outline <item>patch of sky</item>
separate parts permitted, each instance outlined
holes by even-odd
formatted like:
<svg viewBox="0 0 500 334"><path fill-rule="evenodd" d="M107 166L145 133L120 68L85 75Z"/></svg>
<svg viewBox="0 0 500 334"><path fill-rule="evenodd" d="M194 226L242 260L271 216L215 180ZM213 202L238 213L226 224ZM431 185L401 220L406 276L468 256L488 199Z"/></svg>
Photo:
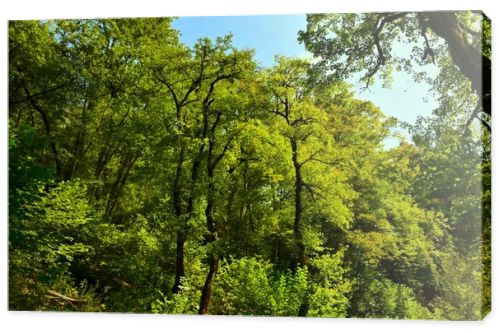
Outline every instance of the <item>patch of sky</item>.
<svg viewBox="0 0 500 334"><path fill-rule="evenodd" d="M199 17L182 17L174 21L173 27L181 32L181 41L189 46L193 46L199 38L207 37L214 40L218 37L233 34L233 43L238 49L255 49L255 59L261 67L268 67L273 65L275 56L280 55L295 57L311 58L311 54L305 50L304 46L297 41L297 34L299 30L305 30L307 25L305 14L293 15L225 16ZM348 80L357 94L359 98L371 101L383 111L388 116L394 117L403 122L414 123L418 116L430 116L432 112L439 105L430 92L430 84L421 81L417 82L412 75L404 72L395 72L393 76L393 84L389 87L383 87L382 82L378 79L375 84L368 89L364 89L364 84L359 83L359 77ZM396 57L408 57L411 52L410 46L399 43L392 48ZM428 65L424 69L431 78L436 76L439 70L433 65ZM395 147L399 142L396 137L389 137L384 143L386 148ZM398 127L393 130L404 136L408 136L404 130Z"/></svg>

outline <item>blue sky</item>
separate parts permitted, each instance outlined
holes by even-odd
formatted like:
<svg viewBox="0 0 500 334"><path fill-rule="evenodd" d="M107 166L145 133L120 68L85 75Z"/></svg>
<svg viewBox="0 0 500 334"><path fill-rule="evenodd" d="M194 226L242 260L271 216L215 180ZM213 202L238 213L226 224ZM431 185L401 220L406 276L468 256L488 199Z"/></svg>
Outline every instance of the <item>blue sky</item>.
<svg viewBox="0 0 500 334"><path fill-rule="evenodd" d="M193 45L200 37L208 37L212 39L232 33L234 45L239 48L248 48L255 49L257 62L262 66L272 66L274 62L274 56L278 54L288 56L304 56L307 54L304 46L298 43L297 38L297 32L301 29L306 29L306 20L305 15L286 15L278 16L270 15L268 16L231 16L209 17L182 17L173 22L173 26L181 32L181 41L189 45Z"/></svg>
<svg viewBox="0 0 500 334"><path fill-rule="evenodd" d="M297 31L306 29L306 16L302 15L234 16L197 17L182 17L173 22L173 26L181 32L181 41L192 46L199 38L208 37L212 39L232 33L234 45L239 48L250 48L255 50L255 57L260 66L273 66L275 55L306 57L308 54L303 46L297 40ZM416 83L411 76L404 73L394 73L394 85L390 88L383 88L379 82L368 90L362 90L355 80L349 81L354 85L354 89L360 98L371 101L380 108L387 115L393 116L402 121L413 123L419 115L428 116L437 107L437 103L428 93L429 86L424 83ZM388 141L389 147L397 143ZM435 71L432 67L430 70ZM427 101L423 100L427 97Z"/></svg>

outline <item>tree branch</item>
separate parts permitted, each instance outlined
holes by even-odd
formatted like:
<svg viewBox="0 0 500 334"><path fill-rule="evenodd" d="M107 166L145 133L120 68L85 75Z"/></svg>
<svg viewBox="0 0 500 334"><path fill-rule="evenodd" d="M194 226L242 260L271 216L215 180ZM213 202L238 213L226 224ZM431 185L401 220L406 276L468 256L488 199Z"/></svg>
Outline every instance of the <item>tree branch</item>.
<svg viewBox="0 0 500 334"><path fill-rule="evenodd" d="M310 193L313 203L316 203L316 197L314 196L321 196L315 192L312 188L310 184L303 182L303 185L308 192Z"/></svg>
<svg viewBox="0 0 500 334"><path fill-rule="evenodd" d="M365 88L365 90L368 86L368 80L372 77L377 73L381 66L385 65L386 61L386 58L381 45L380 36L381 33L386 24L394 21L408 14L406 13L397 13L389 15L383 14L377 19L376 28L372 35L373 39L373 43L372 43L371 47L375 46L377 50L377 61L374 67L370 71L369 69L367 74L363 76L363 79L367 81Z"/></svg>
<svg viewBox="0 0 500 334"><path fill-rule="evenodd" d="M214 170L217 165L224 156L229 148L234 138L235 137L231 137L226 143L222 151L216 158L212 163L210 167L211 170Z"/></svg>
<svg viewBox="0 0 500 334"><path fill-rule="evenodd" d="M76 299L69 297L52 290L48 290L45 296L50 299L60 299L64 301L68 302L72 304L86 304L87 302L86 300Z"/></svg>

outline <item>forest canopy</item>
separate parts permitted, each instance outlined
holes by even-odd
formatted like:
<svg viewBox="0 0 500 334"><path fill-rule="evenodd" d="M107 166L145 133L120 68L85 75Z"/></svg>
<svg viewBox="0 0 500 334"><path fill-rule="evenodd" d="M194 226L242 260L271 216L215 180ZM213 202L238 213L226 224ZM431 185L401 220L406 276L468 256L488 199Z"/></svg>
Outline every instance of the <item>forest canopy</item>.
<svg viewBox="0 0 500 334"><path fill-rule="evenodd" d="M171 18L17 21L9 22L9 310L225 314L290 316L478 320L490 310L490 115L488 86L480 86L462 67L450 42L425 14L373 14L308 15L308 29L298 35L317 61L278 56L271 68L258 67L253 50L235 48L231 36L199 39L193 46L183 44ZM421 62L437 62L441 71L432 84L440 105L429 118L420 117L415 124L402 124L372 103L358 98L346 79L365 70L364 83L370 86L378 73L387 80L389 71L405 68L425 81L412 59L394 59L389 50L399 34L425 42ZM489 60L489 23L477 12L451 13L470 48ZM399 145L385 146L395 127L404 128L410 136L399 136Z"/></svg>

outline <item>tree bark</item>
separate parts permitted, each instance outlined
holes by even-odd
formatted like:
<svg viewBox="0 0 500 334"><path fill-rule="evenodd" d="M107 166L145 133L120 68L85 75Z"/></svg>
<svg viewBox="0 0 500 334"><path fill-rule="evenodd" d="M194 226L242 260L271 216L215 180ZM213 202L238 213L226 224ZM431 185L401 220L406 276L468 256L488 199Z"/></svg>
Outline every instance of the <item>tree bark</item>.
<svg viewBox="0 0 500 334"><path fill-rule="evenodd" d="M208 151L207 160L208 177L209 181L207 192L207 203L205 211L207 230L206 240L208 244L216 242L218 238L216 223L213 215L214 205L214 191L213 176L214 172L212 162L212 150L213 144L212 142ZM219 258L215 250L211 249L209 256L209 270L203 287L200 301L199 314L208 314L211 302L212 288L213 283L217 270L218 270Z"/></svg>
<svg viewBox="0 0 500 334"><path fill-rule="evenodd" d="M184 161L185 149L183 144L181 142L181 148L180 148L175 177L173 183L172 195L174 211L177 218L178 223L181 224L182 215L181 192L181 187L182 165ZM182 283L182 279L185 275L184 258L185 243L186 239L183 231L177 231L176 250L175 280L171 290L174 294L180 291L180 287ZM178 228L182 228L182 226Z"/></svg>
<svg viewBox="0 0 500 334"><path fill-rule="evenodd" d="M182 280L185 275L185 265L184 258L185 250L186 236L182 231L178 231L176 239L176 268L174 286L173 284L172 291L174 294L180 292L182 284Z"/></svg>
<svg viewBox="0 0 500 334"><path fill-rule="evenodd" d="M136 152L127 152L123 158L122 156L120 167L116 179L111 188L109 192L108 201L106 207L106 217L111 217L116 209L116 206L132 169L140 154Z"/></svg>
<svg viewBox="0 0 500 334"><path fill-rule="evenodd" d="M213 254L210 258L209 272L206 278L201 297L199 310L198 313L202 315L207 313L208 315L211 302L212 288L213 283L215 275L218 269L219 262L219 258Z"/></svg>
<svg viewBox="0 0 500 334"><path fill-rule="evenodd" d="M459 68L462 73L471 81L473 89L477 92L481 91L481 53L467 41L459 25L455 12L431 12L423 14L419 14L424 16L430 29L436 34L445 40L449 46L449 50L454 62Z"/></svg>
<svg viewBox="0 0 500 334"><path fill-rule="evenodd" d="M45 296L50 299L57 298L70 303L73 304L86 304L87 302L86 300L76 299L64 295L52 290L48 290Z"/></svg>
<svg viewBox="0 0 500 334"><path fill-rule="evenodd" d="M71 170L69 171L69 175L66 179L72 180L74 177L77 170L77 167L84 154L85 139L86 135L86 117L87 111L91 103L88 102L88 98L86 95L83 102L81 117L80 118L80 124L77 137L75 141L75 146Z"/></svg>
<svg viewBox="0 0 500 334"><path fill-rule="evenodd" d="M295 190L294 211L294 241L296 246L297 256L297 262L300 267L308 269L308 259L303 238L301 222L303 209L302 204L302 192L304 185L301 172L301 165L298 160L298 148L296 139L292 137L290 140L292 153L292 158L295 174L295 182L294 186ZM304 297L297 316L307 316L309 305L309 290ZM308 285L310 288L310 275L308 270Z"/></svg>
<svg viewBox="0 0 500 334"><path fill-rule="evenodd" d="M33 98L25 83L23 87L25 92L25 93L30 104L40 115L45 128L46 134L49 140L51 149L53 156L55 164L56 170L56 174L58 177L62 177L62 165L60 161L58 151L55 143L52 137L50 122L48 116L46 112L38 103L34 98Z"/></svg>
<svg viewBox="0 0 500 334"><path fill-rule="evenodd" d="M302 228L301 224L303 207L302 209L302 192L304 184L301 173L301 166L298 160L298 151L297 142L295 138L291 138L290 140L292 152L292 158L295 174L294 193L295 191L294 204L294 240L297 250L297 263L301 266L307 266L307 256L303 239Z"/></svg>
<svg viewBox="0 0 500 334"><path fill-rule="evenodd" d="M209 257L209 271L206 278L202 292L198 314L208 314L210 309L213 283L218 269L219 262L219 258L215 250L211 250ZM209 243L214 243L218 239L216 227L215 222L213 218L213 211L214 205L213 200L213 196L210 194L207 204L206 210L208 234L207 238ZM213 186L208 185L210 189L213 190Z"/></svg>
<svg viewBox="0 0 500 334"><path fill-rule="evenodd" d="M200 144L197 154L193 161L191 171L191 178L189 194L187 201L187 205L185 209L186 216L182 222L180 228L182 230L177 232L176 252L176 271L174 284L172 288L172 293L178 293L182 284L182 279L185 275L184 255L185 249L185 245L187 238L187 223L192 217L194 206L194 202L197 195L197 190L196 185L199 178L201 162L204 150L204 144ZM182 217L181 194L181 188L180 181L182 170L182 165L184 161L185 150L183 145L181 149L174 182L174 208L177 217L180 223Z"/></svg>
<svg viewBox="0 0 500 334"><path fill-rule="evenodd" d="M476 93L482 104L485 113L491 116L491 60L469 42L463 30L460 26L455 12L430 12L428 13L421 13L429 28L437 35L445 40L448 46L453 61L465 77L470 80L473 89Z"/></svg>
<svg viewBox="0 0 500 334"><path fill-rule="evenodd" d="M221 160L225 154L229 146L231 139L228 140L222 152L217 156L215 158L213 154L216 143L215 138L215 130L218 123L214 123L210 133L206 159L206 164L208 181L207 192L207 204L205 210L207 233L205 237L207 245L215 243L219 237L219 233L217 223L214 217L215 201L214 192L215 194L215 187L214 174L216 166ZM212 292L212 286L218 269L219 261L219 256L218 251L214 249L209 249L209 270L203 287L200 301L199 314L208 314L210 308Z"/></svg>

